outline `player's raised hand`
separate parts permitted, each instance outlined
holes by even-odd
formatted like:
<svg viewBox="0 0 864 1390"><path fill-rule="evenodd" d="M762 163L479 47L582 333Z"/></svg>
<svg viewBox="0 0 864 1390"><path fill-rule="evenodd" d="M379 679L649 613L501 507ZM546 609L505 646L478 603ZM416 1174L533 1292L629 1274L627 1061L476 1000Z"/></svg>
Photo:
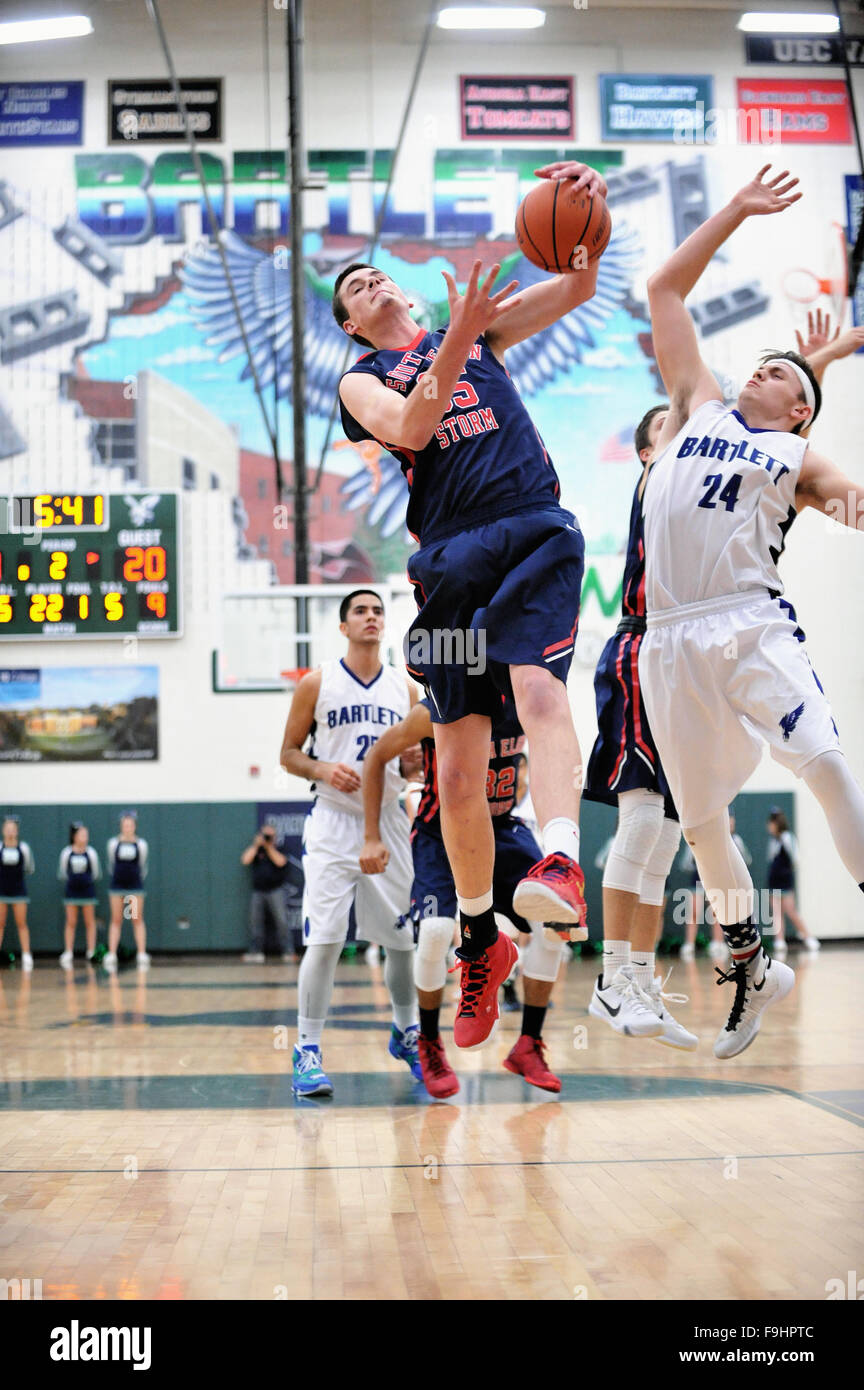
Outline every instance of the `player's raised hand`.
<svg viewBox="0 0 864 1390"><path fill-rule="evenodd" d="M360 778L354 769L347 765L339 763L322 764L320 776L335 789L349 794L359 789L361 785Z"/></svg>
<svg viewBox="0 0 864 1390"><path fill-rule="evenodd" d="M800 332L796 329L795 333L799 353L806 358L837 340L840 333L839 325L832 336L831 331L831 318L829 312L818 309L814 311L808 311L807 332L807 340L802 339Z"/></svg>
<svg viewBox="0 0 864 1390"><path fill-rule="evenodd" d="M389 851L381 840L365 840L359 859L361 870L367 874L384 873L389 859Z"/></svg>
<svg viewBox="0 0 864 1390"><path fill-rule="evenodd" d="M792 192L800 180L789 177L789 171L784 171L765 182L765 176L772 166L768 164L760 169L754 179L737 192L732 199L733 205L746 216L771 214L783 211L801 198L801 192Z"/></svg>
<svg viewBox="0 0 864 1390"><path fill-rule="evenodd" d="M842 334L835 335L832 345L833 357L837 360L852 354L864 346L864 326L850 328Z"/></svg>
<svg viewBox="0 0 864 1390"><path fill-rule="evenodd" d="M400 771L403 778L410 781L422 773L423 765L423 753L422 746L418 743L405 750L400 757Z"/></svg>
<svg viewBox="0 0 864 1390"><path fill-rule="evenodd" d="M475 260L464 294L460 295L453 277L447 272L442 272L447 287L450 310L450 330L464 335L471 344L505 313L521 302L518 296L510 298L506 304L504 302L518 285L518 281L513 281L493 295L491 291L501 267L497 262L492 266L484 281L480 283L481 260Z"/></svg>
<svg viewBox="0 0 864 1390"><path fill-rule="evenodd" d="M601 174L590 166L576 161L558 161L534 170L536 177L555 179L577 179L575 193L584 187L590 195L598 194L605 198L607 191L607 185Z"/></svg>

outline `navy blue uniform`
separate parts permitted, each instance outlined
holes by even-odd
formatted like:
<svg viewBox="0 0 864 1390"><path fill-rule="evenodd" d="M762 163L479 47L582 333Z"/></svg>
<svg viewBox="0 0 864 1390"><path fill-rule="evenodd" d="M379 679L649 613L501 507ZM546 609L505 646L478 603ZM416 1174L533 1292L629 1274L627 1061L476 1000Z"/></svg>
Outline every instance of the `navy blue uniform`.
<svg viewBox="0 0 864 1390"><path fill-rule="evenodd" d="M33 864L29 848L26 843L22 842L14 846L0 845L0 901L12 902L29 900L25 878L26 873L32 872Z"/></svg>
<svg viewBox="0 0 864 1390"><path fill-rule="evenodd" d="M493 723L486 788L495 839L495 857L493 879L493 908L509 918L523 931L530 931L530 925L512 911L513 894L518 884L542 857L542 851L525 823L511 814L515 803L519 755L526 741L511 701ZM421 741L424 763L424 788L412 828L411 841L414 870L412 893L412 915L415 922L424 916L457 917L457 900L455 887L441 832L434 738Z"/></svg>
<svg viewBox="0 0 864 1390"><path fill-rule="evenodd" d="M108 843L109 862L112 866L109 893L126 894L132 892L140 893L143 888L143 871L146 855L142 855L141 844L138 839L125 841L117 837Z"/></svg>
<svg viewBox="0 0 864 1390"><path fill-rule="evenodd" d="M474 712L494 717L502 694L512 695L508 667L516 663L545 666L566 683L576 634L584 561L584 540L573 516L558 505L559 483L542 441L507 372L481 336L474 345L447 412L426 447L416 452L379 440L399 462L409 486L408 526L421 545L407 567L420 612L404 641L407 667L431 692L433 721L447 723ZM439 351L445 331L420 332L405 349L372 351L349 370L374 375L389 388L408 395ZM357 443L374 437L341 405L342 423L348 438ZM463 652L437 649L434 634L454 632L465 642ZM475 642L469 651L466 633Z"/></svg>
<svg viewBox="0 0 864 1390"><path fill-rule="evenodd" d="M790 850L794 844L788 831L778 837L772 836L769 842L769 851L768 886L769 890L784 893L795 891L795 876L794 859Z"/></svg>
<svg viewBox="0 0 864 1390"><path fill-rule="evenodd" d="M646 628L644 526L641 499L637 485L631 509L628 544L622 588L622 619L603 651L594 678L598 733L589 761L584 795L587 799L616 805L620 792L643 788L664 796L666 817L678 819L645 711L638 673L639 650Z"/></svg>
<svg viewBox="0 0 864 1390"><path fill-rule="evenodd" d="M99 860L95 850L88 846L81 851L69 846L61 853L58 877L65 881L64 901L68 903L91 903L96 901L95 881L100 875Z"/></svg>

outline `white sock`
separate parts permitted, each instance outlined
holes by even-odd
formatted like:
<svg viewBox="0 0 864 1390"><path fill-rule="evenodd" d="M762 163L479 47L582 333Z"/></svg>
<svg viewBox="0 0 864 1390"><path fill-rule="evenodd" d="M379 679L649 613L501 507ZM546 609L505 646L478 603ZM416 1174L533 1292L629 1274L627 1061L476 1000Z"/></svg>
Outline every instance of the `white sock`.
<svg viewBox="0 0 864 1390"><path fill-rule="evenodd" d="M321 1038L326 1019L311 1019L298 1017L298 1038L299 1046L314 1046L320 1048Z"/></svg>
<svg viewBox="0 0 864 1390"><path fill-rule="evenodd" d="M471 898L465 898L457 896L457 901L459 910L469 916L478 916L492 908L493 904L493 892L491 888L488 892L480 896Z"/></svg>
<svg viewBox="0 0 864 1390"><path fill-rule="evenodd" d="M642 988L647 990L652 987L655 976L655 952L635 951L630 951L630 963L634 981Z"/></svg>
<svg viewBox="0 0 864 1390"><path fill-rule="evenodd" d="M410 1027L418 1025L418 1010L416 1001L409 1006L399 1006L394 1003L392 1007L393 1021L398 1030L403 1033Z"/></svg>
<svg viewBox="0 0 864 1390"><path fill-rule="evenodd" d="M608 988L618 970L630 964L630 940L618 940L604 939L603 946L603 975L601 988Z"/></svg>
<svg viewBox="0 0 864 1390"><path fill-rule="evenodd" d="M580 835L579 828L576 822L565 817L558 817L547 823L542 829L541 840L545 856L556 852L565 855L578 862L580 846Z"/></svg>

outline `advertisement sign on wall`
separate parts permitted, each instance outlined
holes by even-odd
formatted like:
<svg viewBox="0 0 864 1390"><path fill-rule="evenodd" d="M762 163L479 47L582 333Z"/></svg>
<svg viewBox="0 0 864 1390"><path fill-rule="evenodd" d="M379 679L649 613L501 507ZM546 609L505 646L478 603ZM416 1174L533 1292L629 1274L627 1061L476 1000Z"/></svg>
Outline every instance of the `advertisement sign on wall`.
<svg viewBox="0 0 864 1390"><path fill-rule="evenodd" d="M29 82L0 84L0 146L7 147L81 145L83 141L83 104L84 82L28 81Z"/></svg>
<svg viewBox="0 0 864 1390"><path fill-rule="evenodd" d="M745 35L747 63L766 65L770 64L812 66L842 66L844 61L844 43L838 35L815 35L798 34L778 36L758 35ZM847 37L845 41L845 58L850 67L864 66L864 37L854 38Z"/></svg>
<svg viewBox="0 0 864 1390"><path fill-rule="evenodd" d="M739 123L740 140L747 144L778 143L778 138L783 144L822 143L848 144L852 139L848 96L845 81L824 79L746 78L737 80L738 107L742 117Z"/></svg>
<svg viewBox="0 0 864 1390"><path fill-rule="evenodd" d="M122 664L106 667L0 668L0 761L13 762L151 761L158 758L158 667Z"/></svg>
<svg viewBox="0 0 864 1390"><path fill-rule="evenodd" d="M465 140L478 139L543 139L568 140L575 137L574 103L573 93L574 80L571 76L557 77L483 76L460 76L461 139Z"/></svg>
<svg viewBox="0 0 864 1390"><path fill-rule="evenodd" d="M602 74L598 77L601 113L602 139L613 141L671 141L689 131L699 131L705 125L705 112L713 107L713 78L705 75Z"/></svg>

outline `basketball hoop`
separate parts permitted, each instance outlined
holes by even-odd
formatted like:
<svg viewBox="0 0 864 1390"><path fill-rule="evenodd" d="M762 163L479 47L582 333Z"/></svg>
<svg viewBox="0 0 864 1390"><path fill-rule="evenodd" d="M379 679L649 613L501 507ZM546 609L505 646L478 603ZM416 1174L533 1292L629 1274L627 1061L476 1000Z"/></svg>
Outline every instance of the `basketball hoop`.
<svg viewBox="0 0 864 1390"><path fill-rule="evenodd" d="M824 274L817 274L814 270L803 267L795 267L785 272L782 279L782 288L787 298L795 305L812 305L821 297L829 298L834 326L841 328L845 317L848 294L848 251L845 232L840 224L832 221L823 260Z"/></svg>

